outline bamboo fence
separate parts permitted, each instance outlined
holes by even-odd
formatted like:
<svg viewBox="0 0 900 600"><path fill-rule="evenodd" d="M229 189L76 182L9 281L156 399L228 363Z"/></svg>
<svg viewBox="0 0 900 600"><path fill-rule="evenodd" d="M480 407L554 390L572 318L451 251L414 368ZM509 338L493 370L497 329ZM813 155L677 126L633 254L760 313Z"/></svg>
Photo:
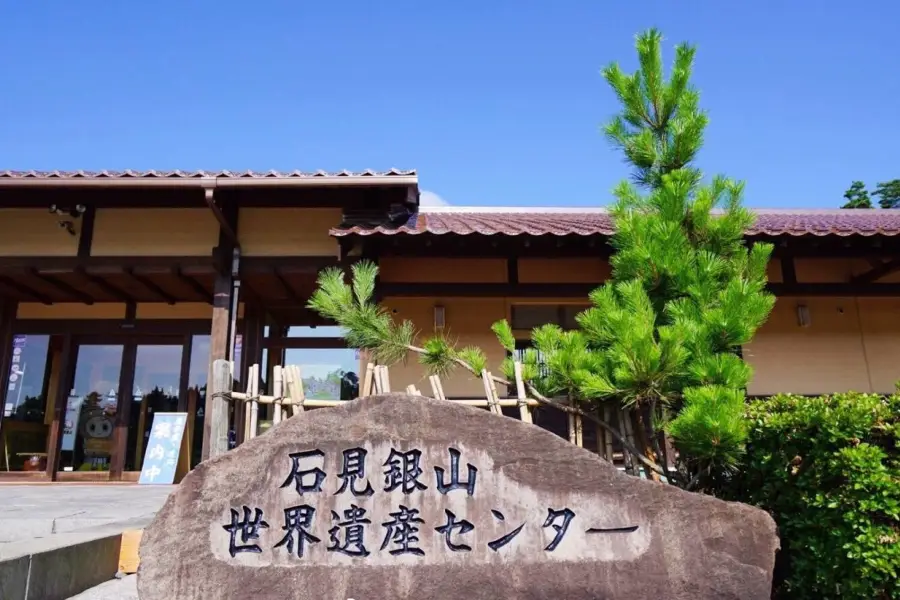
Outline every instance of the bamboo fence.
<svg viewBox="0 0 900 600"><path fill-rule="evenodd" d="M308 409L330 407L342 404L344 400L307 398L299 365L273 366L269 395L260 391L260 367L257 363L248 368L245 392L233 391L233 362L216 361L213 394L234 403L235 415L242 414L243 440L253 439L261 434L260 405L272 405L271 424L275 425ZM486 408L496 414L503 414L502 408L518 408L518 418L525 423L533 423L533 410L542 403L527 396L520 362L515 362L515 398L501 398L496 382L490 371L485 370L481 373L484 395L483 399L447 399L440 378L437 374L428 377L431 397L473 407ZM596 448L588 448L608 461L621 465L628 473L642 476L641 466L626 452L614 451L613 438L601 428L596 427ZM359 397L372 395L392 392L388 367L369 363L362 378ZM607 423L615 421L621 436L634 445L635 434L627 411L605 403L596 415ZM584 426L582 416L566 412L569 442L584 448ZM405 392L414 396L422 396L422 391L414 385L407 385Z"/></svg>

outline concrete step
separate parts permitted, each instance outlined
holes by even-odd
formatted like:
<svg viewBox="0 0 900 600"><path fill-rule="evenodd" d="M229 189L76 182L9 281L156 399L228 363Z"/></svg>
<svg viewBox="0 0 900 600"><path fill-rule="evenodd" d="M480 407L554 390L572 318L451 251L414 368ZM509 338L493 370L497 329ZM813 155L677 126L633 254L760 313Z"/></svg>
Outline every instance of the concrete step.
<svg viewBox="0 0 900 600"><path fill-rule="evenodd" d="M65 600L84 591L114 579L119 570L123 536L125 532L143 529L153 519L149 516L115 523L109 523L86 530L56 534L41 538L0 544L0 597L4 600Z"/></svg>

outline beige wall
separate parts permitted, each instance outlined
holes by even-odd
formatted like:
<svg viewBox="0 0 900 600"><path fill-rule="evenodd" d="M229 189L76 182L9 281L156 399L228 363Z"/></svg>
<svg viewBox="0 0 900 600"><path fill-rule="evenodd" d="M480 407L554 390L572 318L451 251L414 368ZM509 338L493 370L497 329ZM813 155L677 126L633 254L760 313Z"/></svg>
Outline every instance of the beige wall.
<svg viewBox="0 0 900 600"><path fill-rule="evenodd" d="M751 344L744 348L744 356L754 369L754 377L747 392L754 395L781 393L818 394L847 391L890 393L900 376L900 299L854 298L780 298L768 321ZM491 369L497 372L505 354L489 328L496 321L509 316L510 305L530 302L571 303L571 299L521 300L506 298L478 299L388 298L384 305L395 312L395 319L409 319L415 324L422 339L433 335L433 306L438 303L446 308L447 333L459 346L476 345L487 352ZM427 373L413 354L406 363L391 366L391 384L394 389L403 389L411 383L428 393ZM479 396L484 392L480 382L459 369L442 380L447 396ZM798 326L796 308L801 302L810 309L810 326L805 328ZM529 332L516 332L517 337L527 337Z"/></svg>
<svg viewBox="0 0 900 600"><path fill-rule="evenodd" d="M744 356L756 371L748 393L761 395L782 392L808 394L853 391L888 393L893 391L895 381L900 380L900 299L854 298L781 298L777 302L770 319L744 351ZM810 316L810 327L799 327L797 317L798 304L807 305Z"/></svg>
<svg viewBox="0 0 900 600"><path fill-rule="evenodd" d="M439 300L445 308L446 327L443 332L460 346L476 345L486 352L490 369L499 373L500 364L505 357L505 350L500 346L490 328L495 321L506 318L508 304L506 299L473 299L456 298ZM388 309L396 311L394 315L397 320L408 319L414 323L422 339L436 335L433 325L433 310L436 300L423 298L388 298L383 303ZM413 383L425 393L430 393L426 370L419 364L417 355L411 354L406 364L398 364L390 367L391 389L400 390ZM460 368L441 380L446 396L483 396L482 383ZM366 371L363 364L361 372Z"/></svg>
<svg viewBox="0 0 900 600"><path fill-rule="evenodd" d="M307 209L299 208L240 208L238 220L238 235L244 256L332 256L337 254L338 246L337 241L329 235L329 230L341 223L342 211L338 208Z"/></svg>
<svg viewBox="0 0 900 600"><path fill-rule="evenodd" d="M95 256L209 256L213 248L218 242L218 225L210 209L97 209L91 253Z"/></svg>
<svg viewBox="0 0 900 600"><path fill-rule="evenodd" d="M46 209L0 209L0 256L73 256L77 255L78 235L73 236L57 225L61 218L52 214ZM81 220L74 220L77 234L81 224Z"/></svg>
<svg viewBox="0 0 900 600"><path fill-rule="evenodd" d="M599 283L604 281L610 276L610 266L607 260L599 258L561 258L557 259L549 258L523 258L518 261L518 278L521 283Z"/></svg>

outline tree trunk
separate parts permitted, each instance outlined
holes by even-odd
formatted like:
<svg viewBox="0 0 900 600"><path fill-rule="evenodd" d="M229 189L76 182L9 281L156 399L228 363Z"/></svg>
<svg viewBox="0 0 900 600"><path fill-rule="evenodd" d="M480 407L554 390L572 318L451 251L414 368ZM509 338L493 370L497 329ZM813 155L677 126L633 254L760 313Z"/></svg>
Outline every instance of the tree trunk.
<svg viewBox="0 0 900 600"><path fill-rule="evenodd" d="M636 440L635 440L644 453L647 458L659 465L659 460L656 455L653 444L647 440L655 438L655 433L648 433L647 421L644 407L640 405L635 405L632 410L634 428ZM660 481L660 475L654 471L648 469L648 477L654 481Z"/></svg>

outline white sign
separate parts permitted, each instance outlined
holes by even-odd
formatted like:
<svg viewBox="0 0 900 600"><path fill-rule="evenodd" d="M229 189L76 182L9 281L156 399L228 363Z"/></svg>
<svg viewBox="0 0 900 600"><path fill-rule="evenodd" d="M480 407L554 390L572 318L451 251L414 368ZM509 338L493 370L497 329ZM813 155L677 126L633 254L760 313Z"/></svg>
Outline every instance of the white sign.
<svg viewBox="0 0 900 600"><path fill-rule="evenodd" d="M64 422L64 428L61 449L65 451L74 451L80 415L81 407L85 397L77 395L73 393L68 397Z"/></svg>

